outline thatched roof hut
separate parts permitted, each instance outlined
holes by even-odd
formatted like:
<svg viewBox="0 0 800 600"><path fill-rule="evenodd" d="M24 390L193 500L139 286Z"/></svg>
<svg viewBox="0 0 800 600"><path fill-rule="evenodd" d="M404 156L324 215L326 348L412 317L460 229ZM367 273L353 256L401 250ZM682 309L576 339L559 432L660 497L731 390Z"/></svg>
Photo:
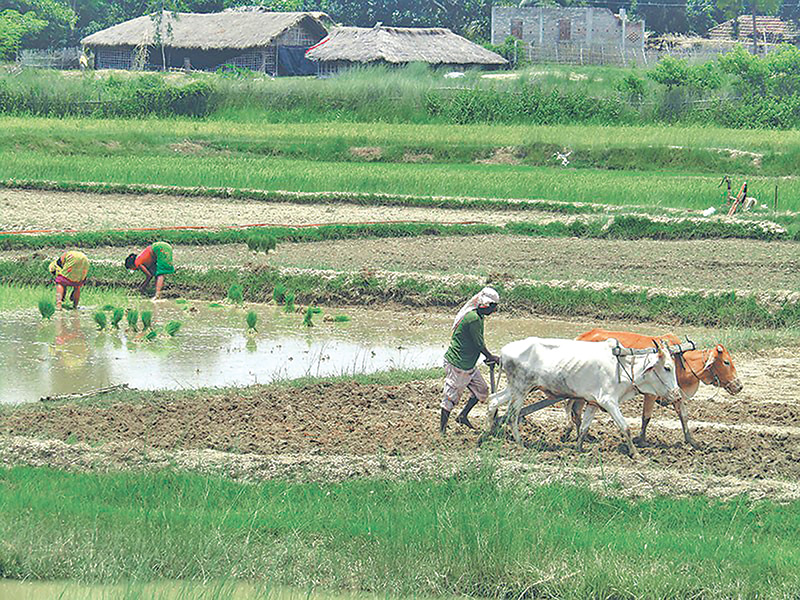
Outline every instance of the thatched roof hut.
<svg viewBox="0 0 800 600"><path fill-rule="evenodd" d="M340 27L332 30L330 34L306 53L306 58L319 64L319 74L328 74L354 65L377 64L402 65L415 62L423 62L435 66L445 66L462 69L470 67L485 68L499 68L508 64L504 58L444 28L413 28L385 27L379 24L372 28Z"/></svg>
<svg viewBox="0 0 800 600"><path fill-rule="evenodd" d="M230 10L217 13L179 13L163 12L159 29L167 66L210 70L226 64L277 74L291 74L293 63L304 60L305 50L325 36L328 30L322 20L330 21L325 13L293 12L268 12L260 10ZM81 40L82 45L95 50L97 68L144 68L161 66L161 44L157 44L157 19L148 14L119 24L87 36ZM141 60L140 54L146 54L145 60Z"/></svg>

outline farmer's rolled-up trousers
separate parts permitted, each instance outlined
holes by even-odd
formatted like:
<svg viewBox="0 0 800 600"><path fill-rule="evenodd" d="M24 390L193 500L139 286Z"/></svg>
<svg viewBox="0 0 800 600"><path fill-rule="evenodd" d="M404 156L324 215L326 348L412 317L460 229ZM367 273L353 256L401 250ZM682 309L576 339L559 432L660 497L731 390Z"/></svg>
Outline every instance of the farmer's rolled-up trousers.
<svg viewBox="0 0 800 600"><path fill-rule="evenodd" d="M441 407L448 411L452 411L453 407L457 404L464 389L468 389L479 401L484 400L489 396L489 388L485 380L477 367L467 370L463 370L454 366L447 361L444 361L445 377L443 396Z"/></svg>

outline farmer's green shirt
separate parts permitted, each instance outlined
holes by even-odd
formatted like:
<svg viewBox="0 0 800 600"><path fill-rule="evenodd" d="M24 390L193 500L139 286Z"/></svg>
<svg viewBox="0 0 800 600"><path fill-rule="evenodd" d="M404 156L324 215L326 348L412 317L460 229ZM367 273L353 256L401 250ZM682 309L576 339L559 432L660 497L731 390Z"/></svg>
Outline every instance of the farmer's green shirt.
<svg viewBox="0 0 800 600"><path fill-rule="evenodd" d="M475 310L471 310L462 319L453 333L450 346L444 356L446 361L459 369L466 370L473 369L481 353L485 349L484 338L484 317Z"/></svg>

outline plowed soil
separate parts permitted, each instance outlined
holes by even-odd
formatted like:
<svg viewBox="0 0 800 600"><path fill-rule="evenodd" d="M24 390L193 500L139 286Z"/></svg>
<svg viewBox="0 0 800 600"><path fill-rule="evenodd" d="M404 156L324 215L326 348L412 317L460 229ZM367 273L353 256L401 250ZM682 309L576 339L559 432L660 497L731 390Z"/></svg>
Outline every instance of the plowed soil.
<svg viewBox="0 0 800 600"><path fill-rule="evenodd" d="M4 410L0 415L0 433L103 446L108 443L172 451L207 450L263 455L378 456L414 457L437 453L458 458L476 448L478 433L452 423L445 439L438 435L440 381L432 380L389 386L343 383L322 383L300 388L269 386L191 393L181 392L141 393L128 400L40 404ZM680 478L729 477L757 486L757 482L796 481L800 478L800 404L796 401L800 390L800 359L780 350L764 357L740 361L739 372L746 389L735 397L705 386L690 403L691 428L702 447L695 450L683 444L679 423L672 409L658 408L649 428L650 446L641 449L645 466L652 471L666 470ZM572 444L559 441L564 415L558 405L530 416L521 431L538 464L612 467L624 470L643 468L627 456L618 431L607 416L599 413L590 431L599 439L582 455L576 454ZM641 403L635 399L622 408L636 431ZM521 450L508 440L497 441L506 457L519 458ZM484 426L480 406L473 412L473 423Z"/></svg>

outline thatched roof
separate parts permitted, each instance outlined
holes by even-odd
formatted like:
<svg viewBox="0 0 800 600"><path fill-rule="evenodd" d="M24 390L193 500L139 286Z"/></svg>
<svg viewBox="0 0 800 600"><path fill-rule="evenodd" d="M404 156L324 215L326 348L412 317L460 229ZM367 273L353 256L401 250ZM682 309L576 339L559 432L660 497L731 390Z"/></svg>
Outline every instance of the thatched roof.
<svg viewBox="0 0 800 600"><path fill-rule="evenodd" d="M799 35L795 26L790 22L784 21L777 17L756 15L756 30L760 38L766 36L778 40L793 40ZM733 19L721 23L708 30L709 38L720 40L730 40L737 39L736 30L738 30L738 39L752 39L753 32L752 15L741 15L736 20L737 24L735 29Z"/></svg>
<svg viewBox="0 0 800 600"><path fill-rule="evenodd" d="M434 64L458 64L503 65L508 63L503 57L443 28L399 28L376 25L372 28L346 27L336 28L325 38L307 51L306 58L315 61L349 61L366 63L380 61L396 64L419 62Z"/></svg>
<svg viewBox="0 0 800 600"><path fill-rule="evenodd" d="M313 13L297 12L230 11L218 13L172 13L165 10L161 28L165 45L176 48L217 49L235 48L240 49L268 46L278 36L295 26L302 24L324 36L327 29ZM155 43L155 24L151 16L145 15L119 24L87 36L80 41L87 46L128 46L151 45ZM171 34L166 33L171 25Z"/></svg>

